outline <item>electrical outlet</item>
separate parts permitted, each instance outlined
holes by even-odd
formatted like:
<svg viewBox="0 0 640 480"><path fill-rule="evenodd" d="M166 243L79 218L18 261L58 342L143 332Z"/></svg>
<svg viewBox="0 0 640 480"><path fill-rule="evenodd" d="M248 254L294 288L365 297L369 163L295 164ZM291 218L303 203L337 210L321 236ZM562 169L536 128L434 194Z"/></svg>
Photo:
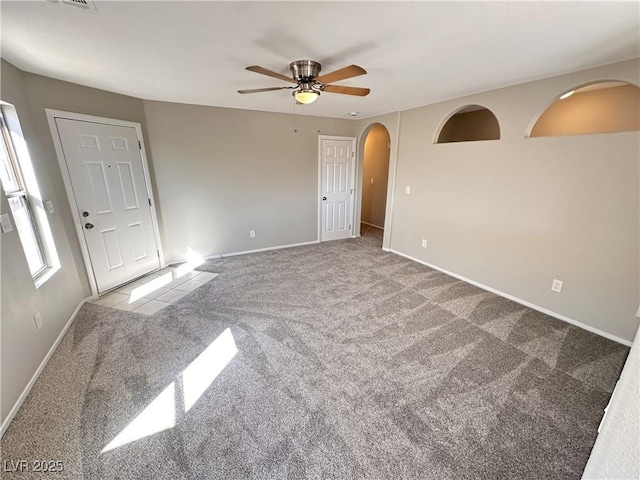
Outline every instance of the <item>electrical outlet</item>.
<svg viewBox="0 0 640 480"><path fill-rule="evenodd" d="M255 238L256 236L256 231L254 230L250 230L250 238Z"/></svg>
<svg viewBox="0 0 640 480"><path fill-rule="evenodd" d="M46 200L44 203L45 206L47 211L50 215L54 213L55 212L53 204L51 200Z"/></svg>
<svg viewBox="0 0 640 480"><path fill-rule="evenodd" d="M421 244L422 248L426 248L427 246L427 241L426 239L422 239L422 240Z"/></svg>
<svg viewBox="0 0 640 480"><path fill-rule="evenodd" d="M40 312L38 312L34 314L34 318L36 325L39 331L42 327L42 321Z"/></svg>
<svg viewBox="0 0 640 480"><path fill-rule="evenodd" d="M405 189L405 193L406 195L410 195L411 189L411 187L410 186L406 186Z"/></svg>
<svg viewBox="0 0 640 480"><path fill-rule="evenodd" d="M552 283L551 290L555 292L560 293L562 289L563 285L563 281L555 279L554 279Z"/></svg>

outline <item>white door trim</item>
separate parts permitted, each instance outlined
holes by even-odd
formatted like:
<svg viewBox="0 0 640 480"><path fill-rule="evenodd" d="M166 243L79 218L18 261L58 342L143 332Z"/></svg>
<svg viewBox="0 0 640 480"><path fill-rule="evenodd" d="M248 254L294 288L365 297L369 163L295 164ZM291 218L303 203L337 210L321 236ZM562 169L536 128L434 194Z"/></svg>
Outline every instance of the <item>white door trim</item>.
<svg viewBox="0 0 640 480"><path fill-rule="evenodd" d="M165 263L155 204L155 198L151 184L147 156L140 123L76 113L50 109L45 109L47 118L53 141L73 219L91 289L93 295L98 295L98 289L90 259L88 247L82 229L82 222L79 212L60 138L56 124L55 119L59 118L134 128L141 147L140 149L145 182L149 196L152 201L151 212L153 231L159 254L161 268L165 268Z"/></svg>
<svg viewBox="0 0 640 480"><path fill-rule="evenodd" d="M355 198L357 194L356 190L355 173L358 169L357 137L353 137L322 135L318 135L318 182L317 211L318 215L317 228L317 241L322 243L322 155L322 140L347 140L352 142L352 150L354 153L354 167L351 173L351 187L353 190L350 200L350 212L351 238L355 238L355 207Z"/></svg>

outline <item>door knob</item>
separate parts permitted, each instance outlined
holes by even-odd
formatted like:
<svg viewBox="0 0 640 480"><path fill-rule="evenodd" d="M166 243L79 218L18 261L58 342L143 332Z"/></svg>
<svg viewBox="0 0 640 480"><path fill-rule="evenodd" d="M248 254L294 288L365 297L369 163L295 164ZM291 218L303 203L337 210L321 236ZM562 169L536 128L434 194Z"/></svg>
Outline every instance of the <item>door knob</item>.
<svg viewBox="0 0 640 480"><path fill-rule="evenodd" d="M322 198L323 201L326 201L327 199L326 195L325 197L324 195Z"/></svg>
<svg viewBox="0 0 640 480"><path fill-rule="evenodd" d="M83 211L82 214L83 217L87 217L89 216L89 212L85 211Z"/></svg>
<svg viewBox="0 0 640 480"><path fill-rule="evenodd" d="M94 228L94 225L90 223L86 223L85 226L86 229L90 229Z"/></svg>

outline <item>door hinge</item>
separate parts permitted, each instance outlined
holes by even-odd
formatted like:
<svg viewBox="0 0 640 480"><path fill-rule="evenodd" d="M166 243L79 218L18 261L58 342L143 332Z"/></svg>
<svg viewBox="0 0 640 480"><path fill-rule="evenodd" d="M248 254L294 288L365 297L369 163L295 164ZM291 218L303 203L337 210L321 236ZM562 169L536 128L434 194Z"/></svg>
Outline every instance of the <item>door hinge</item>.
<svg viewBox="0 0 640 480"><path fill-rule="evenodd" d="M138 145L140 150L142 149L141 141L139 139L138 141Z"/></svg>
<svg viewBox="0 0 640 480"><path fill-rule="evenodd" d="M148 203L151 208L152 205L151 200L152 199L148 198Z"/></svg>
<svg viewBox="0 0 640 480"><path fill-rule="evenodd" d="M159 250L157 250L157 254L158 258L160 258L160 254Z"/></svg>
<svg viewBox="0 0 640 480"><path fill-rule="evenodd" d="M351 189L350 192L352 195L354 193L354 189Z"/></svg>
<svg viewBox="0 0 640 480"><path fill-rule="evenodd" d="M349 226L349 230L351 230L352 226L350 224Z"/></svg>

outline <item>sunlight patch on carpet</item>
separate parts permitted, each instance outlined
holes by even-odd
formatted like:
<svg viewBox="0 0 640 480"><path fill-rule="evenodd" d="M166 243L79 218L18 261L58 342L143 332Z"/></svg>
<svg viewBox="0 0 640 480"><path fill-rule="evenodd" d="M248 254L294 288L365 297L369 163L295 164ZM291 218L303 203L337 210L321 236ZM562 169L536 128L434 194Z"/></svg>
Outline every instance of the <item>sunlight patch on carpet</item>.
<svg viewBox="0 0 640 480"><path fill-rule="evenodd" d="M194 360L179 374L182 382L172 382L101 451L103 453L171 428L175 426L180 417L187 413L234 357L238 351L231 330L227 328ZM179 405L184 405L184 413L179 410ZM182 401L176 402L176 396L182 397Z"/></svg>

